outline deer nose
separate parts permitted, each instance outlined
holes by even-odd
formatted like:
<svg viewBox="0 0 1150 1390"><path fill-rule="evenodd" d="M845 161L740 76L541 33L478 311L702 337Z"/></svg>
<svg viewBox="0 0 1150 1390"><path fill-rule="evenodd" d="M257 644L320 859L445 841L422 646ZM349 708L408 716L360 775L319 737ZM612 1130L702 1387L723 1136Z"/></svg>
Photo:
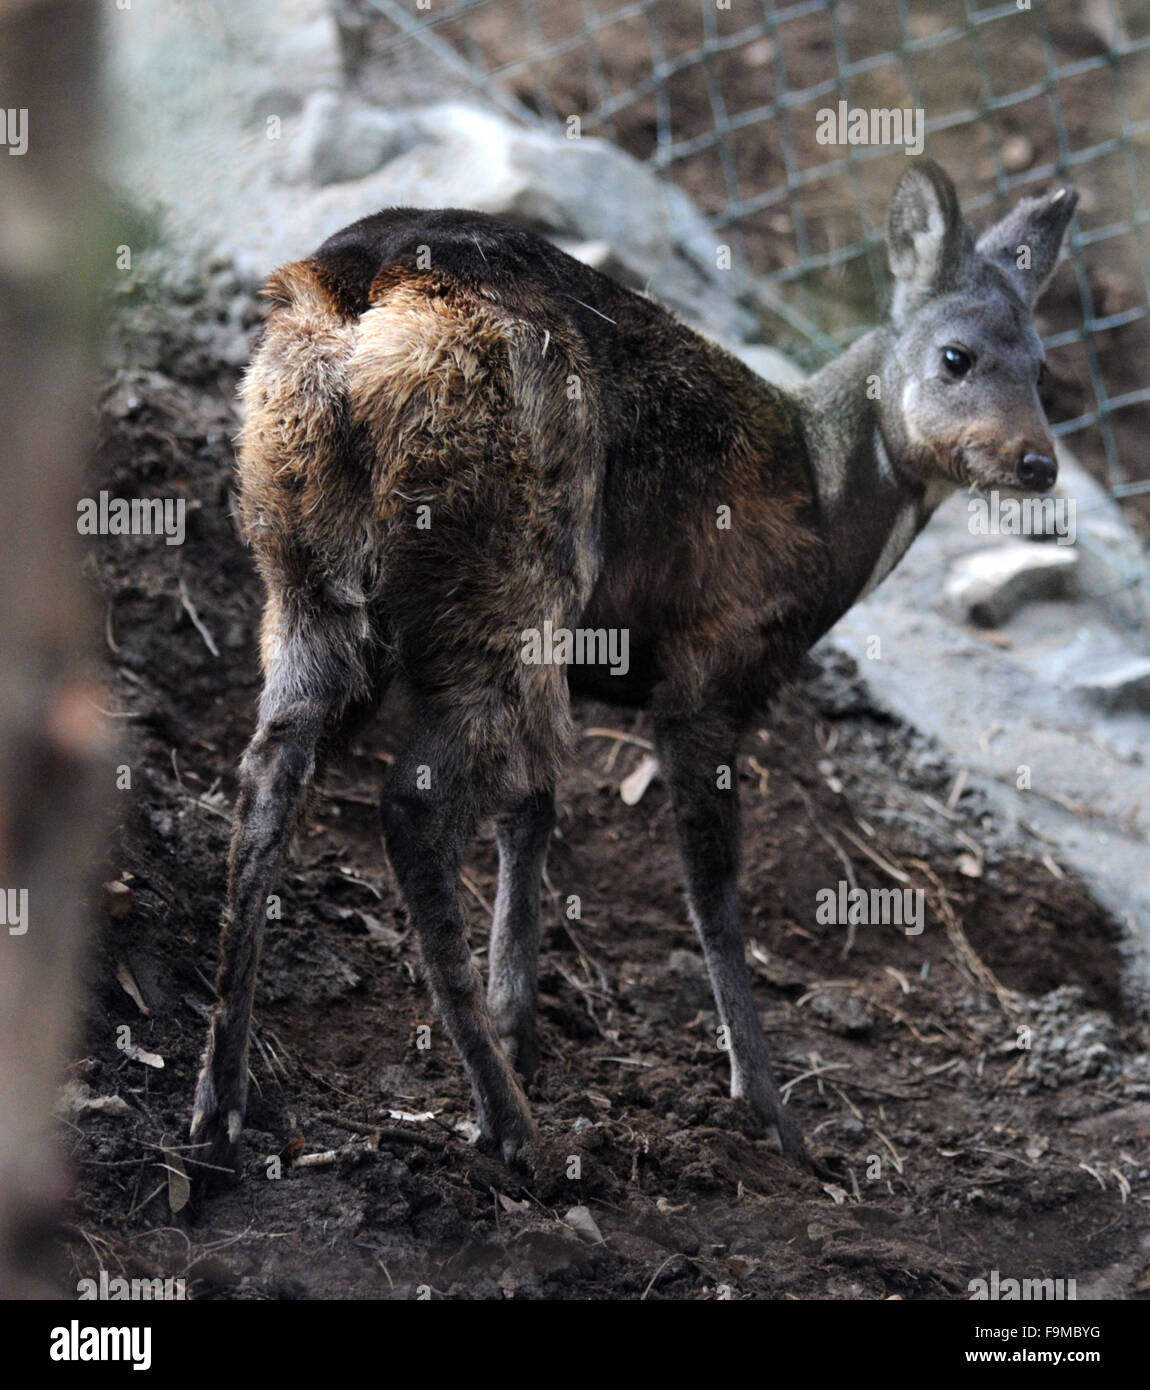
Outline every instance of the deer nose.
<svg viewBox="0 0 1150 1390"><path fill-rule="evenodd" d="M1052 488L1057 478L1057 465L1054 459L1044 454L1028 451L1020 460L1017 469L1017 475L1020 486L1024 488L1042 492Z"/></svg>

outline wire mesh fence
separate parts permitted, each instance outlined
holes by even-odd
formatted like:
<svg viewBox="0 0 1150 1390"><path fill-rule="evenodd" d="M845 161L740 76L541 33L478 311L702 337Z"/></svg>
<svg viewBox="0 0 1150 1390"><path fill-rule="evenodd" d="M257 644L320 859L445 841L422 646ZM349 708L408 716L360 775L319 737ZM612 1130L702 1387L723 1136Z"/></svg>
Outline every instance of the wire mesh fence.
<svg viewBox="0 0 1150 1390"><path fill-rule="evenodd" d="M812 367L871 324L881 310L886 276L882 226L887 197L912 144L827 141L828 121L860 111L898 113L955 180L968 215L987 221L1014 199L1057 178L1074 182L1081 192L1069 259L1043 302L1040 321L1050 359L1046 403L1056 434L1068 435L1096 475L1150 518L1150 483L1143 448L1150 424L1150 60L1149 0L1022 0L982 5L969 0L634 0L356 0L374 16L370 41L376 58L400 64L408 45L431 49L447 73L525 123L566 128L576 115L580 134L604 136L673 179L694 196L718 236L748 269L774 283L791 304L781 343Z"/></svg>

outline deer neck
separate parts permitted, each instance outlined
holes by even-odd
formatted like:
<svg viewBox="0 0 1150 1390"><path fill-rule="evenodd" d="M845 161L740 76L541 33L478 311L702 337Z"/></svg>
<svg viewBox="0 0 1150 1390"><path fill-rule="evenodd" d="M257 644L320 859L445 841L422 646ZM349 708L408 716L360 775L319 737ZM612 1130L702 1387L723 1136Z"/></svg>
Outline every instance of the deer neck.
<svg viewBox="0 0 1150 1390"><path fill-rule="evenodd" d="M832 573L823 631L889 575L953 485L927 486L901 458L902 431L891 428L889 412L897 403L883 401L888 388L885 367L892 349L892 334L882 326L863 336L797 390Z"/></svg>

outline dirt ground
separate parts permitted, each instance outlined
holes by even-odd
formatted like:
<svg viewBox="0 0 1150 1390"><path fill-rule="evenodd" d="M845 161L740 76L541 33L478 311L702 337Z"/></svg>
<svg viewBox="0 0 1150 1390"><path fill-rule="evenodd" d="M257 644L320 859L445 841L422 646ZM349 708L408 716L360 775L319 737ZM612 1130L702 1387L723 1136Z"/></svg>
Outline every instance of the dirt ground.
<svg viewBox="0 0 1150 1390"><path fill-rule="evenodd" d="M235 763L253 724L259 585L230 515L234 372L221 367L213 344L257 316L224 266L172 287L133 291L111 348L91 490L185 499L187 541L110 537L92 542L92 579L106 605L106 706L119 726L132 788L116 792L117 830L100 892L102 927L92 947L93 985L61 1132L77 1173L73 1209L58 1267L63 1290L99 1272L184 1277L194 1299L480 1298L653 1298L953 1299L987 1276L1077 1279L1079 1297L1135 1298L1150 1295L1150 1058L1145 1014L1122 986L1128 946L1119 927L1034 843L1013 847L930 747L875 709L846 661L828 654L749 744L739 768L746 823L744 922L758 1000L790 1106L831 1179L811 1177L780 1157L726 1092L728 1066L673 860L667 792L657 780L636 806L624 805L618 785L642 757L643 717L580 705L578 755L560 789L561 824L550 858L542 962L542 1069L531 1094L542 1137L513 1168L484 1157L467 1141L471 1110L462 1070L431 1010L415 948L380 846L374 797L390 745L387 715L328 776L306 815L282 885L283 919L270 925L259 992L244 1182L191 1205L178 1169L212 987ZM927 900L924 932L818 925L815 893L853 874L861 887L921 887ZM490 826L476 843L466 879L473 947L481 970L497 868ZM332 1151L329 1166L294 1166L298 1157ZM563 910L571 893L582 900L578 921Z"/></svg>

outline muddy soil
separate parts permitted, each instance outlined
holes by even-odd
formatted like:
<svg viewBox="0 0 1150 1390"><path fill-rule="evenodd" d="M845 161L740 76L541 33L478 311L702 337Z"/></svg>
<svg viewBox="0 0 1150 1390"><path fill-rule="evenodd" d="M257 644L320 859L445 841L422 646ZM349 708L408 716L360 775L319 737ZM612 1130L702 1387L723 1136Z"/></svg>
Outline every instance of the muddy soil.
<svg viewBox="0 0 1150 1390"><path fill-rule="evenodd" d="M99 1272L183 1277L194 1299L479 1298L964 1298L973 1277L1075 1278L1079 1297L1141 1298L1150 1293L1150 1060L1145 1016L1124 988L1124 932L1034 843L1011 846L932 748L873 706L856 671L829 651L749 742L738 768L746 821L744 921L757 998L792 1111L830 1177L812 1177L781 1157L727 1092L727 1058L673 861L668 795L658 779L634 807L618 793L650 734L642 716L581 704L577 753L560 788L561 821L549 861L542 960L542 1070L531 1092L541 1138L510 1168L476 1151L464 1074L427 1000L418 954L379 843L375 798L396 725L387 712L328 773L305 815L282 884L282 919L270 923L259 990L244 1182L190 1204L179 1170L213 977L235 764L253 724L259 585L231 515L235 376L216 348L254 325L259 311L225 266L204 265L175 285L142 272L123 300L102 401L91 491L184 499L188 533L181 547L150 537L92 539L91 576L106 610L106 706L122 736L114 843L104 875L84 1039L74 1063L62 1135L77 1173L73 1213L58 1265L62 1290ZM925 930L819 924L816 893L852 876L860 887L923 890ZM482 971L497 864L489 825L476 842L465 881L473 950Z"/></svg>

